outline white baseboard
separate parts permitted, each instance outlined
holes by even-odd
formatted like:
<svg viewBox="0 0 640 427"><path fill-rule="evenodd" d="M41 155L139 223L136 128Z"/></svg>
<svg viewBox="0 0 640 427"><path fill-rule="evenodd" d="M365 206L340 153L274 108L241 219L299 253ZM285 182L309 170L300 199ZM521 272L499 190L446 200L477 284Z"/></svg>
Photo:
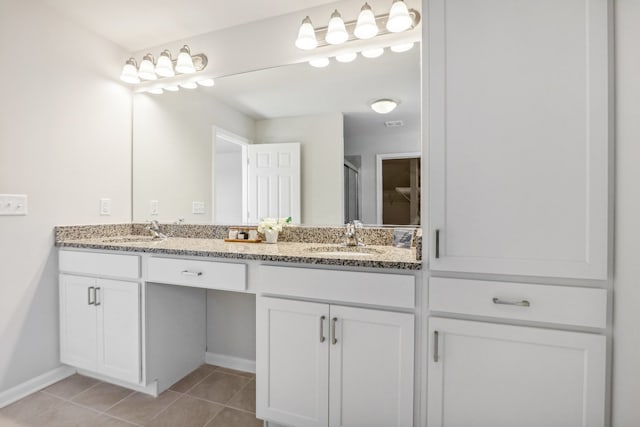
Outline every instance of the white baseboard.
<svg viewBox="0 0 640 427"><path fill-rule="evenodd" d="M0 409L27 396L43 389L54 383L66 378L76 373L76 369L68 366L63 365L59 367L27 381L0 393Z"/></svg>
<svg viewBox="0 0 640 427"><path fill-rule="evenodd" d="M255 360L246 359L225 355L207 352L205 356L205 363L220 366L225 368L254 373L256 372L256 364Z"/></svg>

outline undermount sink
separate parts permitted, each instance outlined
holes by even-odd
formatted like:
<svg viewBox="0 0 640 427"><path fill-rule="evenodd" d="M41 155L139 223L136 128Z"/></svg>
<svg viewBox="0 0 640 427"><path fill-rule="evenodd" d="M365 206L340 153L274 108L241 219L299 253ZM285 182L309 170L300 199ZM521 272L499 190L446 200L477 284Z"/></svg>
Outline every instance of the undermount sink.
<svg viewBox="0 0 640 427"><path fill-rule="evenodd" d="M133 236L121 236L110 238L101 239L107 243L138 243L158 241L163 240L151 237L153 236L137 236L131 235Z"/></svg>
<svg viewBox="0 0 640 427"><path fill-rule="evenodd" d="M371 256L382 253L382 251L373 248L365 247L360 247L336 246L330 247L325 246L323 247L315 247L307 249L306 251L315 254L313 255L328 256L356 256L360 257L365 256Z"/></svg>

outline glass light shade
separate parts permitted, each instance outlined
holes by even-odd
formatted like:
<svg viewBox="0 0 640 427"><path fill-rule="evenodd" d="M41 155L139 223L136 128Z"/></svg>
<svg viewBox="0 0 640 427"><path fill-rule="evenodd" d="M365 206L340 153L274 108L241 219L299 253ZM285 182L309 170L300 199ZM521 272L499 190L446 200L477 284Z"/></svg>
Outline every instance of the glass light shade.
<svg viewBox="0 0 640 427"><path fill-rule="evenodd" d="M322 58L316 58L309 61L309 64L314 67L318 68L322 68L328 66L330 62L329 58L324 57Z"/></svg>
<svg viewBox="0 0 640 427"><path fill-rule="evenodd" d="M155 70L155 72L158 76L165 77L171 77L175 76L175 74L169 50L164 50L161 54L158 59Z"/></svg>
<svg viewBox="0 0 640 427"><path fill-rule="evenodd" d="M327 33L325 37L326 42L334 45L343 43L347 41L349 37L344 22L341 17L341 16L336 9L331 16L328 26Z"/></svg>
<svg viewBox="0 0 640 427"><path fill-rule="evenodd" d="M376 36L379 30L376 21L375 17L370 6L366 3L362 8L357 20L356 26L354 32L355 36L360 39L368 39Z"/></svg>
<svg viewBox="0 0 640 427"><path fill-rule="evenodd" d="M148 89L148 93L155 94L160 95L158 94L163 94L163 89L161 88L154 88L149 90Z"/></svg>
<svg viewBox="0 0 640 427"><path fill-rule="evenodd" d="M371 49L365 50L361 53L363 57L372 59L375 58L380 57L384 52L384 48L373 48Z"/></svg>
<svg viewBox="0 0 640 427"><path fill-rule="evenodd" d="M312 50L318 46L318 42L316 38L315 30L313 26L309 17L307 16L302 22L298 34L298 36L295 42L296 47L302 50Z"/></svg>
<svg viewBox="0 0 640 427"><path fill-rule="evenodd" d="M343 63L347 63L351 62L357 58L357 53L355 52L351 52L349 53L342 54L336 56L335 59L339 62Z"/></svg>
<svg viewBox="0 0 640 427"><path fill-rule="evenodd" d="M373 111L380 114L385 114L389 113L394 110L397 106L399 102L389 99L380 99L375 101L370 105Z"/></svg>
<svg viewBox="0 0 640 427"><path fill-rule="evenodd" d="M138 72L135 60L132 58L127 61L123 67L122 72L120 78L123 81L127 83L136 84L140 83L140 79L138 76Z"/></svg>
<svg viewBox="0 0 640 427"><path fill-rule="evenodd" d="M196 72L193 62L193 60L191 56L189 47L185 44L180 50L177 60L175 71L179 73L186 74L190 74Z"/></svg>
<svg viewBox="0 0 640 427"><path fill-rule="evenodd" d="M144 56L144 57L139 67L138 72L138 77L143 80L156 80L157 76L155 72L155 67L153 63L153 57L150 53Z"/></svg>
<svg viewBox="0 0 640 427"><path fill-rule="evenodd" d="M390 50L395 53L401 53L406 52L412 49L415 43L411 42L409 43L405 43L394 45L390 47Z"/></svg>
<svg viewBox="0 0 640 427"><path fill-rule="evenodd" d="M197 88L197 84L194 82L183 82L185 83L180 83L179 86L186 89L193 89Z"/></svg>
<svg viewBox="0 0 640 427"><path fill-rule="evenodd" d="M176 85L170 85L172 86L168 86L164 87L164 90L172 92L176 92L179 91L179 87Z"/></svg>
<svg viewBox="0 0 640 427"><path fill-rule="evenodd" d="M209 78L207 79L205 79L197 81L197 85L198 84L205 87L212 87L215 85L215 81L213 79Z"/></svg>
<svg viewBox="0 0 640 427"><path fill-rule="evenodd" d="M413 21L410 15L407 7L403 0L395 0L390 10L389 15L387 22L386 27L389 32L402 32L412 27Z"/></svg>

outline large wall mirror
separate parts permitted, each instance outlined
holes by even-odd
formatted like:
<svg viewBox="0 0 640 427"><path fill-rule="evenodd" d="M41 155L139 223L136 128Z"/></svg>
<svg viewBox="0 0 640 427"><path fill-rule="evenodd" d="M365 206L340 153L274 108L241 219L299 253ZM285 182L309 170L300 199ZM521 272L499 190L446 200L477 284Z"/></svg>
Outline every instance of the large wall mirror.
<svg viewBox="0 0 640 427"><path fill-rule="evenodd" d="M420 220L421 119L420 108L420 50L417 44L407 52L395 53L388 50L380 57L372 59L360 57L348 64L334 61L326 68L313 68L307 62L218 78L214 87L181 90L157 95L141 93L134 95L133 138L133 220L171 222L230 224L253 223L266 216L293 216L294 222L308 225L334 225L357 219L366 224L418 225ZM398 107L388 114L378 114L369 107L372 101L386 98L398 101Z"/></svg>

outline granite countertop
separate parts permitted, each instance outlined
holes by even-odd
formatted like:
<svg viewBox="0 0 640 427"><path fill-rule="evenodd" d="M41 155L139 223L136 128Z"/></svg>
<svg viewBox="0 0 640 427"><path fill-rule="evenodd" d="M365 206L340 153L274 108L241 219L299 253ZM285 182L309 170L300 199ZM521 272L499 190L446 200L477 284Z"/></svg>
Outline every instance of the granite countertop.
<svg viewBox="0 0 640 427"><path fill-rule="evenodd" d="M56 239L56 247L77 248L188 256L285 262L296 263L410 270L421 270L421 261L416 260L416 247L408 249L379 245L368 245L363 248L340 248L337 244L325 243L280 242L276 244L256 243L239 243L225 242L220 239L170 237L164 240L153 240L149 237L140 235L112 236L101 237ZM325 251L335 249L348 253L327 254ZM352 253L360 250L368 252L361 255Z"/></svg>

